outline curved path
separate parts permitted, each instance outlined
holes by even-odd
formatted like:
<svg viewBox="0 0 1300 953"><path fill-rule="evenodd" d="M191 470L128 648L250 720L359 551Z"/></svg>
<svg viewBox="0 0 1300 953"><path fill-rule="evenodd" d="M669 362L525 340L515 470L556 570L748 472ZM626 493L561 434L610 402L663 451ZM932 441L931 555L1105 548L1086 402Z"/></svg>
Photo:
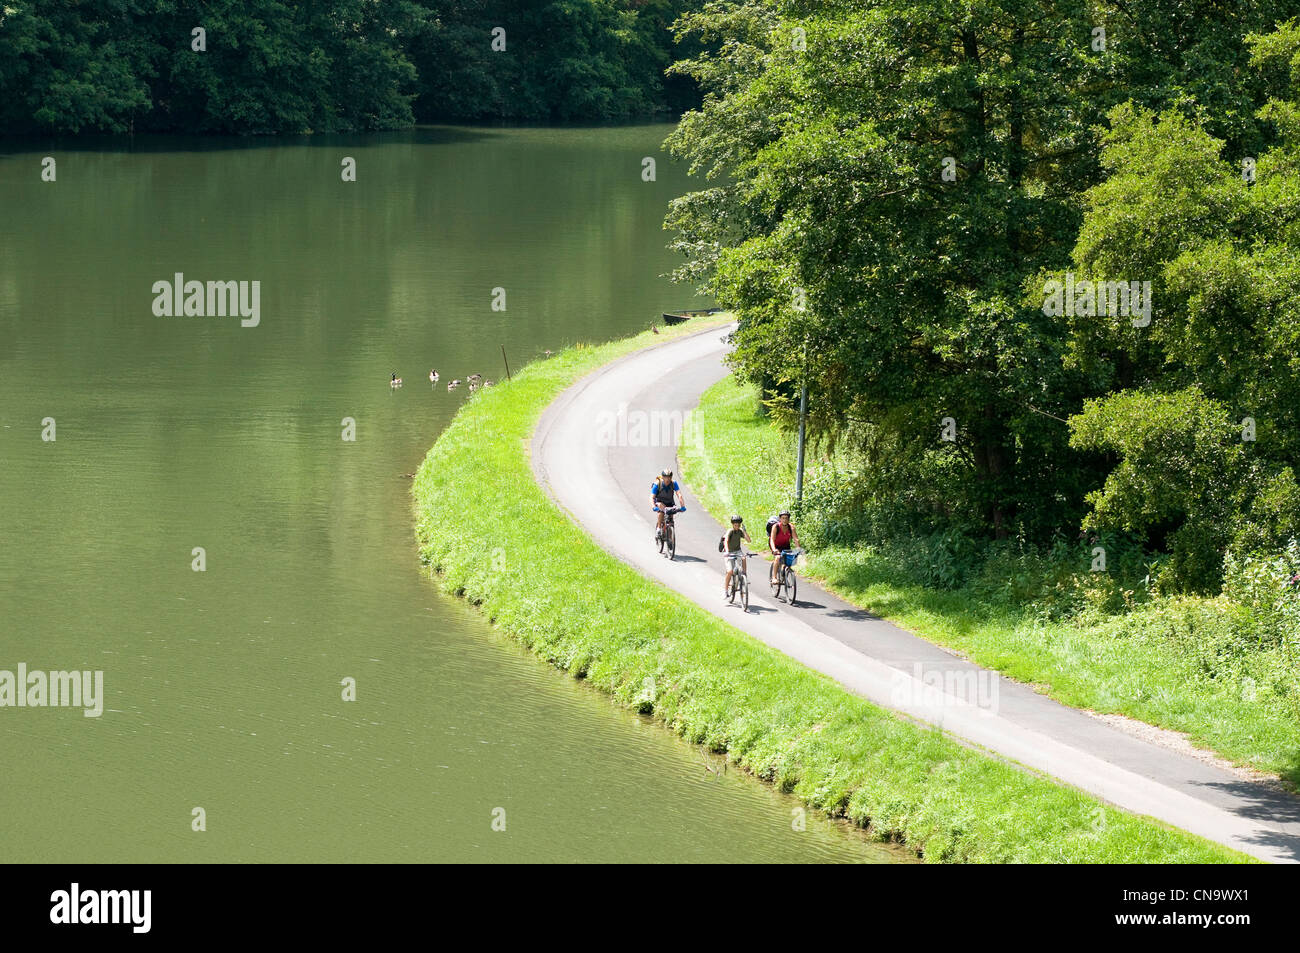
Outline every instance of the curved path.
<svg viewBox="0 0 1300 953"><path fill-rule="evenodd" d="M738 628L878 704L938 726L950 734L1135 813L1150 816L1270 862L1300 862L1300 801L1178 752L1138 739L963 659L800 580L798 606L772 601L765 577L767 562L751 558L751 610L746 614L721 598L723 566L716 544L722 530L683 485L688 511L678 518L678 558L671 562L655 551L648 487L665 462L674 460L680 421L706 388L724 376L725 328L716 328L634 353L602 368L570 387L546 410L532 439L532 465L538 481L603 548ZM766 514L747 514L761 532Z"/></svg>

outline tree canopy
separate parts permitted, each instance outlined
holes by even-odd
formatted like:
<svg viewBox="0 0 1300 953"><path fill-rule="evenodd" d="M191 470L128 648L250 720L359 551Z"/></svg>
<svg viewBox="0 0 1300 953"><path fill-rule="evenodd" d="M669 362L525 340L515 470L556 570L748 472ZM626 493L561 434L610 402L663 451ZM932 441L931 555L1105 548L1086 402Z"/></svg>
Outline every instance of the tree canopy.
<svg viewBox="0 0 1300 953"><path fill-rule="evenodd" d="M685 260L677 277L696 282L740 315L733 366L780 395L780 380L808 383L813 426L822 433L857 440L870 460L865 493L895 499L914 523L1038 541L1084 529L1124 528L1159 546L1181 529L1180 585L1208 587L1233 531L1227 523L1271 492L1273 523L1243 534L1257 541L1295 531L1286 473L1300 447L1284 429L1283 407L1294 402L1295 197L1293 26L1274 34L1274 18L1298 12L1294 2L1190 10L1179 0L1144 5L986 0L958 5L920 0L747 0L712 4L680 20L681 33L716 46L679 65L706 92L703 106L684 116L669 145L712 181L674 203L667 220ZM1073 282L1078 279L1150 290L1154 318L1048 307L1047 288ZM1197 420L1182 436L1186 468L1149 469L1162 444L1136 418ZM1229 453L1227 421L1251 412L1261 421L1258 441ZM1221 483L1216 509L1191 507L1191 497ZM1255 158L1255 185L1242 179L1245 158Z"/></svg>
<svg viewBox="0 0 1300 953"><path fill-rule="evenodd" d="M687 0L304 0L208 0L201 4L170 0L105 0L95 3L8 0L0 11L0 129L8 133L161 131L247 133L390 129L434 119L610 120L680 110L696 102L693 83L663 76L673 57L671 25Z"/></svg>

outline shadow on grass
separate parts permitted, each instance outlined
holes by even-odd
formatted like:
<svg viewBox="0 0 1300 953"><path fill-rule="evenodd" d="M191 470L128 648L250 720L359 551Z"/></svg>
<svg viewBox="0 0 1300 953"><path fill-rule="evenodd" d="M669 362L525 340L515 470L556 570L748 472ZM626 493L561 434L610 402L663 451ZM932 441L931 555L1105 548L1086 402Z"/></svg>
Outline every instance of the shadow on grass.
<svg viewBox="0 0 1300 953"><path fill-rule="evenodd" d="M1300 747L1291 749L1286 758L1285 766L1279 771L1279 775L1290 785L1292 796L1300 795Z"/></svg>
<svg viewBox="0 0 1300 953"><path fill-rule="evenodd" d="M872 611L863 610L862 619L875 619L913 612L922 612L942 618L946 631L959 636L970 636L981 626L993 623L1014 627L1029 618L1026 610L990 605L977 594L968 590L947 590L928 588L883 556L845 550L818 566L817 579L853 601L869 602ZM887 592L871 592L884 588Z"/></svg>

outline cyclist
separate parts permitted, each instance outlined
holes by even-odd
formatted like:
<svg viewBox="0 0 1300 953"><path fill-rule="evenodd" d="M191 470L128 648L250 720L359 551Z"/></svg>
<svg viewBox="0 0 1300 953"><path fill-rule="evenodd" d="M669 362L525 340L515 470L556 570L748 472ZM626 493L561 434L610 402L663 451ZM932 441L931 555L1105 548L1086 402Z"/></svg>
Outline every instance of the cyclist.
<svg viewBox="0 0 1300 953"><path fill-rule="evenodd" d="M769 537L769 547L775 558L773 562L771 576L771 582L774 586L777 581L778 570L782 559L782 553L790 550L793 544L796 548L800 545L795 528L791 521L790 511L784 510L779 513L777 522L772 525Z"/></svg>
<svg viewBox="0 0 1300 953"><path fill-rule="evenodd" d="M743 555L742 540L752 543L751 538L743 525L742 517L734 514L731 518L731 530L726 534L725 547L726 554L733 556L739 556L741 572L747 573L747 558ZM728 568L724 580L724 599L730 599L730 585L733 573L732 568L735 564L734 559L727 559Z"/></svg>
<svg viewBox="0 0 1300 953"><path fill-rule="evenodd" d="M673 478L673 470L665 468L658 479L652 484L650 492L651 496L652 509L658 514L656 526L656 540L661 539L663 532L664 520L663 509L675 504L684 512L686 508L679 484Z"/></svg>

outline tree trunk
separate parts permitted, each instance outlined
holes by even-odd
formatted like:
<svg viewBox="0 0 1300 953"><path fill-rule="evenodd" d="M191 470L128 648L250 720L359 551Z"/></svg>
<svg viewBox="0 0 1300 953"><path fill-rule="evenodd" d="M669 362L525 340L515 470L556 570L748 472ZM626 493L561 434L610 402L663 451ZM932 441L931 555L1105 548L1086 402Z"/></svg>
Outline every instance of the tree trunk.
<svg viewBox="0 0 1300 953"><path fill-rule="evenodd" d="M983 426L976 438L974 457L978 476L985 501L985 520L992 528L996 539L1001 540L1008 538L1011 509L1004 500L1005 488L1005 478L1010 468L1005 442L1005 427L996 414L996 409L991 405L986 405L983 416Z"/></svg>

